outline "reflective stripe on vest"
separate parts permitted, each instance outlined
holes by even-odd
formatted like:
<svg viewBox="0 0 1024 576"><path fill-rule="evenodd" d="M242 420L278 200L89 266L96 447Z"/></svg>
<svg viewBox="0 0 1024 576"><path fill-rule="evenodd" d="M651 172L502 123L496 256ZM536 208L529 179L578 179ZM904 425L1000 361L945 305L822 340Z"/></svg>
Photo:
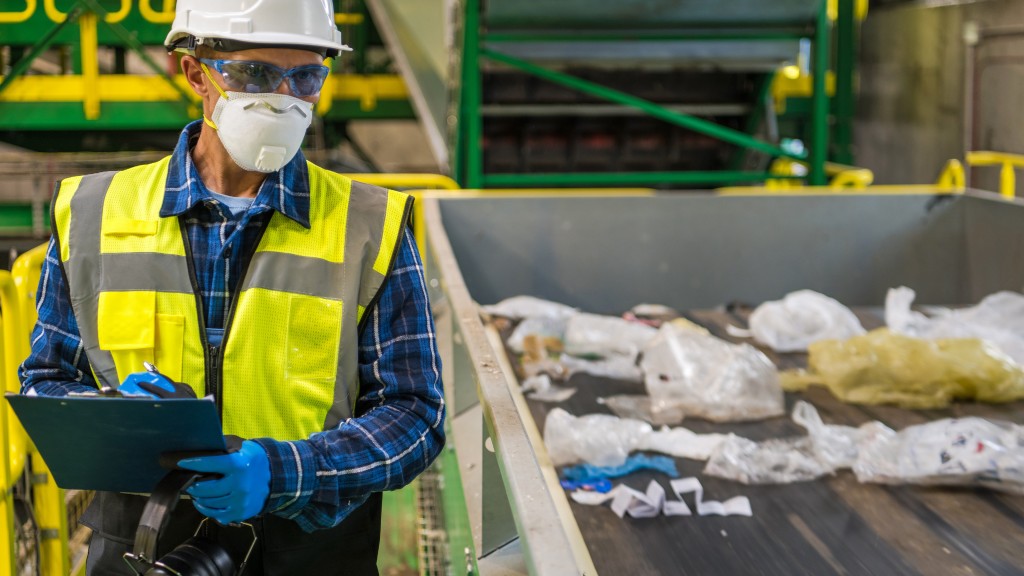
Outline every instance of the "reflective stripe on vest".
<svg viewBox="0 0 1024 576"><path fill-rule="evenodd" d="M407 195L359 183L309 164L311 204L310 230L275 211L238 288L236 303L223 344L223 376L218 393L225 433L250 438L300 439L337 425L351 416L358 394L358 342L364 311L374 303L392 266L412 201ZM128 170L69 179L61 183L54 206L55 233L85 349L98 382L115 388L127 374L141 370L144 359L155 363L167 376L190 384L201 397L206 393L207 376L198 295L194 294L182 232L177 218L159 218L169 158Z"/></svg>

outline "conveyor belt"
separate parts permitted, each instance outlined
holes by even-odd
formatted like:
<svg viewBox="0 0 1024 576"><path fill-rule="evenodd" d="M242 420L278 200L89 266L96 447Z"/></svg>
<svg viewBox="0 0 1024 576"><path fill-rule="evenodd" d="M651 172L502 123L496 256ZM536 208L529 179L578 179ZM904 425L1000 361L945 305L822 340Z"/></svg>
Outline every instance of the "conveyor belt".
<svg viewBox="0 0 1024 576"><path fill-rule="evenodd" d="M1024 497L983 490L860 484L849 470L818 481L776 486L749 486L701 475L704 463L679 458L676 463L682 476L699 476L709 499L722 500L741 494L750 497L754 517L663 517L641 520L617 518L609 508L570 504L599 574L726 575L912 575L1023 574L1024 566ZM841 403L822 387L813 387L805 393L786 393L787 411L801 398L815 405L826 423L857 425L876 419L896 429L944 417L972 415L1024 423L1024 402L1002 405L959 403L946 410L914 411L884 406L863 406ZM576 415L607 412L595 399L614 394L644 392L642 384L629 384L578 374L570 382L579 392L559 406ZM698 433L732 432L754 440L806 433L787 417L752 423L718 424L688 418L683 425ZM745 327L749 309L726 312L695 312L685 315L723 339L732 340L723 329L727 323ZM658 473L636 473L621 480L642 491L653 478L667 488L667 479ZM806 366L806 354L777 355L765 350L781 369ZM529 401L532 415L541 431L548 411L557 405ZM883 325L878 315L868 310L857 311L867 329Z"/></svg>

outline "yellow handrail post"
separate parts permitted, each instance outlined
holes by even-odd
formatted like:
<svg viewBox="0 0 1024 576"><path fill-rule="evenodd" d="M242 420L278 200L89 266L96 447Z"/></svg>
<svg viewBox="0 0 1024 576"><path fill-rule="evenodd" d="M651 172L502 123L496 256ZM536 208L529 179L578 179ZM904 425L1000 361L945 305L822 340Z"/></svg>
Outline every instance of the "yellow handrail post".
<svg viewBox="0 0 1024 576"><path fill-rule="evenodd" d="M63 491L57 486L47 466L37 451L33 449L31 454L33 503L36 521L40 534L39 573L45 575L63 575L71 573L66 506ZM29 335L36 321L35 296L41 267L48 247L44 244L22 254L14 263L5 284L4 278L8 273L0 270L0 305L6 310L15 310L20 322L15 338L19 359L26 357L29 351ZM5 335L12 332L4 329Z"/></svg>
<svg viewBox="0 0 1024 576"><path fill-rule="evenodd" d="M1012 200L1016 197L1015 169L1024 168L1024 155L989 151L971 151L966 154L966 161L969 166L1001 166L999 192L1004 198Z"/></svg>
<svg viewBox="0 0 1024 576"><path fill-rule="evenodd" d="M39 554L40 573L47 575L70 574L70 556L66 506L64 498L64 491L57 486L47 466L39 453L33 450L31 457L33 502L36 521L40 535Z"/></svg>
<svg viewBox="0 0 1024 576"><path fill-rule="evenodd" d="M85 88L83 103L85 116L87 120L94 120L99 118L101 105L100 100L98 48L98 37L97 33L98 17L94 12L85 12L79 17L81 52L80 51L83 80Z"/></svg>
<svg viewBox="0 0 1024 576"><path fill-rule="evenodd" d="M8 407L4 406L0 413L0 428L3 432L0 472L0 482L2 482L3 494L0 500L0 537L3 543L0 549L0 567L6 574L17 574L17 556L13 507L13 478L10 465L11 452L10 447L11 437L9 424L13 418L13 414L8 411ZM0 370L4 369L3 355L0 355ZM2 345L2 331L0 331L0 345ZM6 317L0 320L6 325Z"/></svg>
<svg viewBox="0 0 1024 576"><path fill-rule="evenodd" d="M1008 162L1003 162L1000 173L1000 193L1004 198L1013 199L1016 195L1015 172L1014 166Z"/></svg>
<svg viewBox="0 0 1024 576"><path fill-rule="evenodd" d="M947 163L937 179L937 187L961 190L966 189L966 177L963 165L958 159L950 159Z"/></svg>

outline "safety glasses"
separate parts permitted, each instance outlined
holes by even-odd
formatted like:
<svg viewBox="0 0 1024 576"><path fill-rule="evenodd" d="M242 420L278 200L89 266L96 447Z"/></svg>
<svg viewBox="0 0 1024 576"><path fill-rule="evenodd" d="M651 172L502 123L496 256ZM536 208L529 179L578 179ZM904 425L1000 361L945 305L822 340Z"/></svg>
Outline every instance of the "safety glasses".
<svg viewBox="0 0 1024 576"><path fill-rule="evenodd" d="M275 93L283 81L287 80L293 96L300 97L316 96L319 92L331 70L325 65L307 65L286 69L265 62L253 61L231 60L198 59L204 64L214 69L221 74L229 90L251 93Z"/></svg>

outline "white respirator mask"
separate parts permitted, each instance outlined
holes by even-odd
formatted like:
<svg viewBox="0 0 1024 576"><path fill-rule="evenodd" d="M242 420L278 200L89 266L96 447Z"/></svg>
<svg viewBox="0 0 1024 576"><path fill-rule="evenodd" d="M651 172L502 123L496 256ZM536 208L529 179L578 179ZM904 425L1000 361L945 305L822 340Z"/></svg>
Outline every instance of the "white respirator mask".
<svg viewBox="0 0 1024 576"><path fill-rule="evenodd" d="M210 119L204 118L205 123L216 130L221 141L231 158L244 170L265 173L278 171L291 161L298 152L313 117L313 104L286 94L264 93L225 92L214 82L220 94Z"/></svg>

